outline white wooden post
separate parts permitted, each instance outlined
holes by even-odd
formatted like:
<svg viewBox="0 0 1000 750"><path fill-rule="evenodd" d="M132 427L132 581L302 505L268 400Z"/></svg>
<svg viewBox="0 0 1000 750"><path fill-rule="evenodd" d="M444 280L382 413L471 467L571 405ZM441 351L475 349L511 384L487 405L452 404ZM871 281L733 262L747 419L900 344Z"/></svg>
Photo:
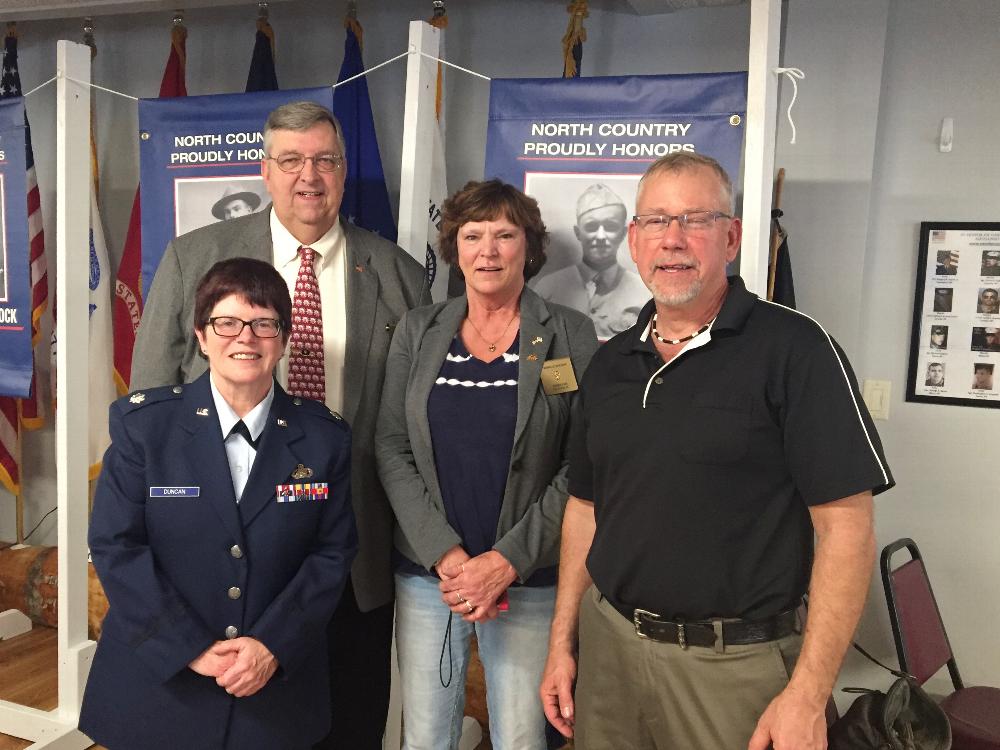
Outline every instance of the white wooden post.
<svg viewBox="0 0 1000 750"><path fill-rule="evenodd" d="M50 713L0 700L0 732L35 742L27 750L83 750L93 743L76 729L83 692L95 644L87 639L87 596L88 454L87 437L89 369L78 364L88 361L89 198L90 188L89 132L90 128L90 49L84 45L61 40L57 44L57 173L56 292L60 313L57 322L57 353L58 383L56 420L58 579L58 707Z"/></svg>
<svg viewBox="0 0 1000 750"><path fill-rule="evenodd" d="M95 644L88 640L88 579L87 572L88 480L89 369L78 364L88 362L89 340L89 251L91 172L89 155L91 50L85 45L62 40L57 46L57 114L57 297L60 313L57 317L57 387L56 438L58 520L58 596L59 718L76 725Z"/></svg>
<svg viewBox="0 0 1000 750"><path fill-rule="evenodd" d="M776 129L778 80L773 71L778 64L780 38L781 0L751 0L746 137L744 161L743 224L743 236L740 260L740 273L748 290L764 298L767 292L770 222L773 182Z"/></svg>
<svg viewBox="0 0 1000 750"><path fill-rule="evenodd" d="M437 62L418 53L438 57L440 37L439 30L422 21L411 21L409 27L409 49L411 54L407 61L407 72L402 140L398 244L409 252L423 266L425 262L428 233L428 218L434 129L436 125L435 107L437 74Z"/></svg>

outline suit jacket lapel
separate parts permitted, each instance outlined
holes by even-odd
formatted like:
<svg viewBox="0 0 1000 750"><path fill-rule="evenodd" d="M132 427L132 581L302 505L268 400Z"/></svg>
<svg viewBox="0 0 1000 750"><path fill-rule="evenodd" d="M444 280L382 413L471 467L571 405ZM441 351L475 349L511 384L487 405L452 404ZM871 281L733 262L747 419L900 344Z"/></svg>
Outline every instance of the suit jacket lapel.
<svg viewBox="0 0 1000 750"><path fill-rule="evenodd" d="M236 502L228 460L209 383L209 373L207 372L185 387L181 427L190 434L190 440L185 449L185 456L197 484L201 489L201 499L213 507L228 532L242 543L243 533Z"/></svg>
<svg viewBox="0 0 1000 750"><path fill-rule="evenodd" d="M548 310L544 303L531 289L525 287L521 300L521 318L519 344L518 410L513 443L516 446L528 422L539 386L540 376L552 342L552 332L543 324L549 320Z"/></svg>
<svg viewBox="0 0 1000 750"><path fill-rule="evenodd" d="M344 366L344 415L349 423L353 423L359 406L365 378L365 372L370 348L378 301L379 281L374 267L370 262L370 250L361 233L354 231L352 226L341 217L345 234L347 254L345 287L346 291L347 336Z"/></svg>
<svg viewBox="0 0 1000 750"><path fill-rule="evenodd" d="M254 214L251 219L246 222L245 229L241 235L234 238L234 244L238 244L241 248L238 254L273 264L273 244L270 232L270 225L271 203L266 208Z"/></svg>
<svg viewBox="0 0 1000 750"><path fill-rule="evenodd" d="M411 387L412 406L419 437L426 448L426 455L430 456L433 466L433 451L427 411L428 398L453 340L467 312L467 301L464 295L453 300L442 309L434 321L427 329L421 342L416 345L415 361L412 366L414 372Z"/></svg>
<svg viewBox="0 0 1000 750"><path fill-rule="evenodd" d="M292 473L301 461L294 451L293 446L304 434L294 413L291 399L283 389L275 384L275 395L259 445L252 469L238 507L244 526L249 525L258 514L272 502L276 501L276 485L288 483ZM285 424L279 425L279 419Z"/></svg>

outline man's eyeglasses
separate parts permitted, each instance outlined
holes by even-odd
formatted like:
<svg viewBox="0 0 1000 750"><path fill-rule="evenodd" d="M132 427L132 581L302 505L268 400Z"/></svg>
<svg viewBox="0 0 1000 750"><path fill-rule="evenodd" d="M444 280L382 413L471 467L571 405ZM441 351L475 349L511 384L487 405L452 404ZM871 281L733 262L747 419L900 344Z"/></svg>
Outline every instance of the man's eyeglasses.
<svg viewBox="0 0 1000 750"><path fill-rule="evenodd" d="M308 157L300 154L291 153L275 157L267 157L267 159L274 161L280 170L287 173L297 173L303 170L307 161L312 161L316 171L330 173L340 169L343 163L343 157L335 154L326 154Z"/></svg>
<svg viewBox="0 0 1000 750"><path fill-rule="evenodd" d="M704 232L713 227L718 218L733 219L731 215L717 211L691 211L681 215L657 214L633 215L633 220L638 228L647 236L654 238L660 237L666 232L672 221L676 219L681 230L686 233L695 233Z"/></svg>
<svg viewBox="0 0 1000 750"><path fill-rule="evenodd" d="M210 317L207 322L219 337L238 337L246 326L250 326L253 334L259 338L276 338L281 332L282 328L280 320L268 318L258 318L250 321L246 321L235 317L226 316Z"/></svg>

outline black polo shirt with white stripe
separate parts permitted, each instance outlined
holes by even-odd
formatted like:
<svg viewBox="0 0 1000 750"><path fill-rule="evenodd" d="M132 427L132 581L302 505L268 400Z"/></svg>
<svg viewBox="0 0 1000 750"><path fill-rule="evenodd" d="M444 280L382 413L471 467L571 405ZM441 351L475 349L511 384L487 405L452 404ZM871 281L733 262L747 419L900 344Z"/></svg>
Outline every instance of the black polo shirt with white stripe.
<svg viewBox="0 0 1000 750"><path fill-rule="evenodd" d="M746 290L740 277L730 277L727 297L711 329L695 338L666 365L649 339L649 321L655 308L652 300L642 311L635 326L601 346L584 375L570 447L569 493L594 502L597 528L586 565L599 591L622 607L646 609L674 619L696 620L717 617L764 618L794 605L806 591L812 562L813 529L807 508L869 490L877 494L894 485L875 427L858 391L856 379L843 351L819 324L804 314L761 300Z"/></svg>

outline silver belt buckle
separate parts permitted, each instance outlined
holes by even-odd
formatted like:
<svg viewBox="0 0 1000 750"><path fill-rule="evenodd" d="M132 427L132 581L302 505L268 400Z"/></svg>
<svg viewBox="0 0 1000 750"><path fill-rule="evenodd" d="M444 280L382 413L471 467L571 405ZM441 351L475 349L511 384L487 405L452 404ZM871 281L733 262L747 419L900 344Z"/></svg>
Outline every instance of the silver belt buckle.
<svg viewBox="0 0 1000 750"><path fill-rule="evenodd" d="M655 613L645 610L636 608L633 612L633 623L637 636L644 639L650 639L649 636L642 632L642 617L655 621L662 621L661 617Z"/></svg>

